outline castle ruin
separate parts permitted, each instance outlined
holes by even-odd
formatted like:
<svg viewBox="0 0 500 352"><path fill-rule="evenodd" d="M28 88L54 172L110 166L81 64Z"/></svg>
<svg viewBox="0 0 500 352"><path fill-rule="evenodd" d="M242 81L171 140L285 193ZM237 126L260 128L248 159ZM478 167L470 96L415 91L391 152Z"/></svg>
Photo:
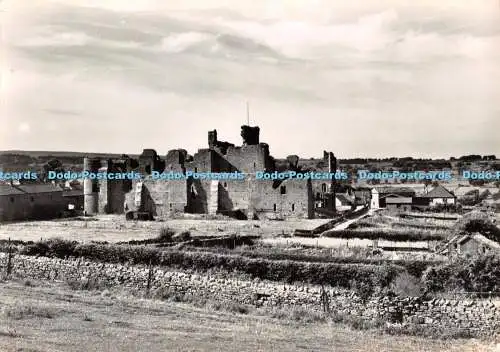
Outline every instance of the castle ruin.
<svg viewBox="0 0 500 352"><path fill-rule="evenodd" d="M268 145L259 141L259 127L241 126L241 135L244 143L240 146L223 141L219 141L216 130L208 131L208 148L199 149L192 157L183 149L170 150L163 159L152 149L145 149L137 159L130 158L125 155L119 159L84 158L84 170L92 172L125 172L136 171L143 175L143 179L131 180L84 179L84 207L86 215L101 214L123 214L129 212L146 212L157 218L168 218L177 213L208 214L212 215L221 214L240 219L264 219L315 218L315 201L320 197L323 208L335 212L334 189L334 181L316 181L295 179L275 180L256 180L254 175L258 171L272 172L277 170L275 160L270 154ZM153 170L161 173L170 171L185 174L189 171L197 173L204 172L224 173L239 172L247 176L243 179L213 180L187 178L166 181L151 178ZM336 160L333 153L324 152L324 171L336 171ZM287 158L289 170L297 169L299 160L298 156L291 156Z"/></svg>

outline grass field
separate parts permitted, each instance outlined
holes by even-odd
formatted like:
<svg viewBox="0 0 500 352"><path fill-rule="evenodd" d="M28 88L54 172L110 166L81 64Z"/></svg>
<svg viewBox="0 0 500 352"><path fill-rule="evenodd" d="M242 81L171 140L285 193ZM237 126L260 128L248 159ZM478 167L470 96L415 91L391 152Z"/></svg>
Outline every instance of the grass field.
<svg viewBox="0 0 500 352"><path fill-rule="evenodd" d="M369 239L358 239L360 238L347 239L331 237L309 238L304 238L295 237L291 238L269 238L263 239L263 243L281 246L285 245L298 244L310 246L317 246L323 248L354 247L359 247L366 248L372 245L373 241ZM379 246L386 246L406 248L412 248L424 250L429 248L427 241L415 241L409 242L403 241L397 242L395 241L379 240Z"/></svg>
<svg viewBox="0 0 500 352"><path fill-rule="evenodd" d="M0 283L1 307L0 330L0 350L5 351L207 351L394 351L457 351L474 351L489 352L498 351L500 345L476 340L457 340L443 341L412 337L383 335L374 331L356 331L337 324L321 322L299 323L288 319L278 319L254 313L243 314L215 311L208 308L197 308L191 305L132 298L122 292L101 292L71 291L62 284L37 283L27 286L20 282Z"/></svg>
<svg viewBox="0 0 500 352"><path fill-rule="evenodd" d="M75 239L81 242L93 241L103 241L114 242L146 239L156 237L162 227L169 227L177 231L189 231L192 236L243 234L250 234L266 236L271 236L284 233L291 234L296 228L310 230L328 221L324 219L275 221L216 220L184 219L170 219L166 221L126 221L123 215L103 215L86 221L66 220L42 221L24 222L5 224L0 224L0 239L13 239L27 241L36 241L51 238Z"/></svg>

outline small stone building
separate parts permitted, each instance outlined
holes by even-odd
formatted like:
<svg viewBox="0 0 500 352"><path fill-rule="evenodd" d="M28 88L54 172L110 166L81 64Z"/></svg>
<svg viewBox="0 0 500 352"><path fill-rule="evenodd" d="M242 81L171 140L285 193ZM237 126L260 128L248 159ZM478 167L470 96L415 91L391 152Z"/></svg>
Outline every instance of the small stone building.
<svg viewBox="0 0 500 352"><path fill-rule="evenodd" d="M389 197L387 198L386 199L386 208L391 211L396 212L408 212L412 210L413 198L411 197Z"/></svg>
<svg viewBox="0 0 500 352"><path fill-rule="evenodd" d="M471 234L467 234L457 235L452 238L441 252L441 254L447 255L451 257L457 256L478 255L496 254L500 256L500 243L491 240L479 233L473 233Z"/></svg>
<svg viewBox="0 0 500 352"><path fill-rule="evenodd" d="M18 185L4 184L0 184L0 221L38 220L56 218L61 216L67 206L65 198L63 196L63 191L60 187L50 184L22 184Z"/></svg>
<svg viewBox="0 0 500 352"><path fill-rule="evenodd" d="M439 186L434 187L431 191L422 196L429 199L429 206L444 205L456 205L457 197L451 192L441 185L437 185Z"/></svg>
<svg viewBox="0 0 500 352"><path fill-rule="evenodd" d="M73 189L69 190L64 190L63 193L63 198L65 199L66 209L69 210L82 211L84 208L84 197L83 190L76 189Z"/></svg>
<svg viewBox="0 0 500 352"><path fill-rule="evenodd" d="M416 193L413 189L405 187L394 187L387 186L383 187L376 187L372 188L371 195L371 200L370 207L373 209L386 208L387 200L391 198L410 198L414 197Z"/></svg>
<svg viewBox="0 0 500 352"><path fill-rule="evenodd" d="M347 193L337 193L335 196L336 206L336 210L341 211L343 211L352 210L355 203L356 202L354 196L352 196Z"/></svg>

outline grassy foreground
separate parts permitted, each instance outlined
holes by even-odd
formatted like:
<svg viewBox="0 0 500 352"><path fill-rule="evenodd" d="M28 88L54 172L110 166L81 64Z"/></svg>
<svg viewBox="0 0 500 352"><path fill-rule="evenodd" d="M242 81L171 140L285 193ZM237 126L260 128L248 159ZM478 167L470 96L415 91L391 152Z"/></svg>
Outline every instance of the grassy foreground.
<svg viewBox="0 0 500 352"><path fill-rule="evenodd" d="M122 291L108 292L71 291L65 284L49 283L37 283L29 286L22 282L11 281L0 283L0 351L246 351L441 351L498 351L500 345L490 344L476 340L459 340L441 341L415 337L383 335L374 331L355 331L341 325L322 322L300 323L289 320L260 316L255 313L244 314L216 311L209 308L199 308L186 304L134 298Z"/></svg>

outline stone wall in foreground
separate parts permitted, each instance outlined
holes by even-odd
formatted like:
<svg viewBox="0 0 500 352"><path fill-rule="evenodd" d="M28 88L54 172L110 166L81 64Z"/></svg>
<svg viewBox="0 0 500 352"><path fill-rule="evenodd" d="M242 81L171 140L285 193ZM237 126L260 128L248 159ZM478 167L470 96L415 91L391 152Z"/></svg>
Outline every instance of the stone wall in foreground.
<svg viewBox="0 0 500 352"><path fill-rule="evenodd" d="M15 255L11 262L13 276L25 278L85 282L96 279L111 287L116 285L146 291L149 282L151 292L164 293L166 297L173 294L182 295L190 295L206 299L230 301L258 306L285 308L300 307L313 310L323 310L322 287L315 285L298 285L256 280L244 280L226 277L224 275L192 274L161 267L151 267L136 265L127 265L91 262L78 259L60 259ZM328 299L330 311L339 314L355 316L370 320L380 319L390 322L413 323L428 327L463 329L488 334L500 331L500 309L490 300L457 300L439 299L425 300L417 298L374 297L365 303L353 292L325 287ZM7 255L0 252L0 269L3 274L7 266Z"/></svg>

